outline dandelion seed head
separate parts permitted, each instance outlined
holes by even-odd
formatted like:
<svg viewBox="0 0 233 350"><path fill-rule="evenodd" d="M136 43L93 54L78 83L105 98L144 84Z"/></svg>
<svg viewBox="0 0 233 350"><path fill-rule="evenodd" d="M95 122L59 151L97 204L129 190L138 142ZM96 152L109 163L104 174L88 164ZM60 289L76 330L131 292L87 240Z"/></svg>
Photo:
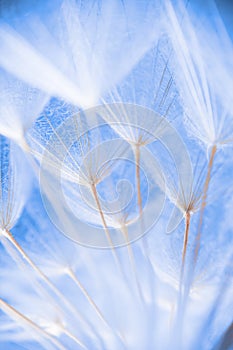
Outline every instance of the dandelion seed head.
<svg viewBox="0 0 233 350"><path fill-rule="evenodd" d="M153 348L188 350L230 349L232 336L232 244L232 146L232 43L215 5L210 1L200 6L200 2L148 1L98 1L61 0L50 2L20 2L1 5L0 38L0 215L0 347L55 350L74 349L149 350Z"/></svg>

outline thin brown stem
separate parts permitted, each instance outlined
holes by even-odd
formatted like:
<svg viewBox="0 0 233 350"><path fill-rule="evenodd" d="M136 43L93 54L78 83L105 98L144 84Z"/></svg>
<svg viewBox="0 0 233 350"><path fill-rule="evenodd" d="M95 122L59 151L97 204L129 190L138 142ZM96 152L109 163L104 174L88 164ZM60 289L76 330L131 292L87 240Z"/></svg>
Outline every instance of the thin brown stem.
<svg viewBox="0 0 233 350"><path fill-rule="evenodd" d="M140 145L138 144L136 144L134 149L136 166L136 175L137 195L137 200L139 211L141 222L141 233L143 233L145 228L144 226L144 222L142 214L143 209L142 205L141 186L140 166ZM153 269L150 258L148 252L148 248L146 244L146 241L142 239L142 248L143 254L147 260L149 264L152 268ZM153 289L151 286L151 290Z"/></svg>
<svg viewBox="0 0 233 350"><path fill-rule="evenodd" d="M103 322L107 327L113 331L111 326L110 326L108 322L105 318L103 314L99 308L91 297L88 292L83 285L79 280L72 269L70 267L67 272L68 275L78 287L81 291L95 311L96 313ZM120 341L123 342L123 340L120 334L116 333L116 336L119 337ZM115 333L114 331L113 333Z"/></svg>
<svg viewBox="0 0 233 350"><path fill-rule="evenodd" d="M125 242L126 240L128 254L131 267L132 267L133 274L135 278L136 285L138 290L139 297L142 299L143 299L143 296L141 288L138 277L135 261L134 255L130 242L128 232L126 225L122 226L122 231L124 236Z"/></svg>
<svg viewBox="0 0 233 350"><path fill-rule="evenodd" d="M185 214L185 230L183 246L182 255L182 266L186 265L185 264L185 262L187 250L188 239L190 226L191 215L189 211Z"/></svg>
<svg viewBox="0 0 233 350"><path fill-rule="evenodd" d="M88 348L75 336L66 329L63 329L63 333L68 337L71 339L83 349L86 350L88 350Z"/></svg>
<svg viewBox="0 0 233 350"><path fill-rule="evenodd" d="M104 317L102 313L89 294L85 288L79 280L75 274L72 269L69 269L67 273L68 275L78 287L81 290L83 294L86 298L92 307L93 307L97 314L103 322L107 325L108 325L107 322Z"/></svg>
<svg viewBox="0 0 233 350"><path fill-rule="evenodd" d="M204 217L204 213L206 205L207 198L208 192L211 176L214 160L217 151L217 147L218 146L214 145L212 147L209 161L208 166L207 174L203 189L203 193L201 203L200 214L199 219L198 228L195 245L194 262L194 269L195 267L200 247L200 243L202 231L202 226Z"/></svg>
<svg viewBox="0 0 233 350"><path fill-rule="evenodd" d="M184 281L185 263L186 259L187 249L189 234L191 217L191 213L188 209L185 214L185 227L183 243L182 256L181 268L180 272L179 287L176 316L175 321L174 319L175 325L179 323L179 329L175 331L177 339L179 339L179 342L182 342L183 323L184 313L185 312L184 305L183 295L184 289Z"/></svg>
<svg viewBox="0 0 233 350"><path fill-rule="evenodd" d="M119 260L116 253L114 246L105 218L101 205L95 184L92 184L91 187L92 192L100 215L103 226L105 231L106 237L111 248L112 253L116 264L120 272L123 274L123 272L120 266Z"/></svg>
<svg viewBox="0 0 233 350"><path fill-rule="evenodd" d="M31 277L30 276L30 281L35 289L37 294L38 294L45 299L50 303L52 303L56 310L59 316L59 318L63 318L63 310L61 309L59 304L54 299L51 295L39 282L36 278L32 281ZM21 255L19 254L18 250L14 249L14 247L10 241L5 237L3 237L3 240L1 237L1 242L3 245L5 249L10 256L22 270L25 270L26 265L26 261L23 260Z"/></svg>
<svg viewBox="0 0 233 350"><path fill-rule="evenodd" d="M204 184L202 195L200 210L199 222L198 224L197 235L195 239L195 244L194 259L192 267L191 276L193 275L198 255L200 247L200 244L202 227L208 192L210 182L214 159L217 150L217 146L213 144L211 151L206 178ZM178 305L177 316L177 320L179 320L180 329L180 333L183 327L183 319L186 301L189 294L190 286L190 280L188 285L185 290L182 288L186 254L187 248L188 239L190 224L190 214L188 217L186 212L186 219L184 240L182 256L182 264L180 277L179 294Z"/></svg>
<svg viewBox="0 0 233 350"><path fill-rule="evenodd" d="M6 230L5 231L5 235L8 239L18 251L25 260L31 267L40 277L51 289L52 291L66 303L67 303L67 301L61 293L55 286L48 278L36 265L27 254L23 249L18 243L13 236L10 231Z"/></svg>
<svg viewBox="0 0 233 350"><path fill-rule="evenodd" d="M54 345L55 345L57 349L64 350L65 350L65 347L56 339L30 319L21 313L6 302L2 299L0 299L0 309L5 313L11 318L23 325L27 326L34 330L39 336L48 340Z"/></svg>
<svg viewBox="0 0 233 350"><path fill-rule="evenodd" d="M140 157L141 155L140 150L140 146L139 144L135 144L134 153L135 153L136 171L136 175L137 195L137 200L139 211L141 223L141 233L143 233L145 228L144 226L144 222L142 214L143 209L142 205L141 186L140 166ZM146 244L146 242L143 238L141 239L142 245L142 250L143 254L147 260L149 264L152 268L154 271L148 252L148 248Z"/></svg>
<svg viewBox="0 0 233 350"><path fill-rule="evenodd" d="M4 234L4 235L12 244L15 247L22 257L36 273L42 280L51 290L63 303L67 308L71 314L75 314L80 321L81 321L86 327L87 323L80 313L76 310L57 288L48 278L35 264L23 249L14 238L10 231L6 230L5 229Z"/></svg>
<svg viewBox="0 0 233 350"><path fill-rule="evenodd" d="M98 209L98 211L100 215L102 222L106 235L108 241L111 247L113 246L113 243L110 234L105 218L102 208L100 203L98 194L96 189L96 185L94 184L92 184L91 187L94 198Z"/></svg>
<svg viewBox="0 0 233 350"><path fill-rule="evenodd" d="M191 276L193 275L198 255L200 247L201 233L204 216L204 212L205 210L208 192L210 182L214 159L217 150L217 146L213 144L211 151L206 178L204 184L202 195L201 203L199 220L197 232L197 235L195 239L195 244L194 259L192 267ZM180 286L179 290L178 309L177 318L180 323L180 330L182 329L184 310L188 295L189 295L190 285L190 281L186 289L187 290L182 290L183 279L185 263L186 253L187 249L188 237L190 225L190 216L186 215L186 219L185 232L183 249L182 256L182 264L180 278Z"/></svg>
<svg viewBox="0 0 233 350"><path fill-rule="evenodd" d="M183 281L184 272L185 266L185 262L186 258L187 248L189 233L190 225L191 215L189 211L188 210L185 214L185 228L184 237L182 253L182 259L180 275L180 292L181 292Z"/></svg>
<svg viewBox="0 0 233 350"><path fill-rule="evenodd" d="M140 169L140 147L141 146L137 145L135 147L135 153L136 171L136 176L137 194L137 199L140 216L142 213L142 205L141 190L141 186Z"/></svg>

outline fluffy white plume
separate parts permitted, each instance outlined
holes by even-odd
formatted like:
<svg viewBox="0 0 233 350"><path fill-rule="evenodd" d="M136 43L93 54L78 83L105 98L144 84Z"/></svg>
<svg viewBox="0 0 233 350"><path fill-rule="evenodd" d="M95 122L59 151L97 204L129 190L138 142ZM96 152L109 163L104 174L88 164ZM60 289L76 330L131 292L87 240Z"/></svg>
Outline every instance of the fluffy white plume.
<svg viewBox="0 0 233 350"><path fill-rule="evenodd" d="M1 23L0 28L0 49L2 53L0 60L0 65L23 80L51 95L59 96L81 107L89 107L98 102L101 94L122 79L130 70L158 37L161 32L161 22L160 18L161 12L159 2L149 6L138 1L122 3L114 0L107 3L88 3L84 5L73 0L64 0L61 4L57 1L49 18L44 18L44 23L36 16L31 15L29 20L22 25L16 31L8 25ZM17 56L17 65L15 65L15 56Z"/></svg>
<svg viewBox="0 0 233 350"><path fill-rule="evenodd" d="M229 38L218 13L211 1L210 14L205 12L204 15L191 13L180 3L181 6L175 9L168 1L166 7L168 18L168 31L174 47L173 60L173 67L177 85L183 100L183 104L185 108L186 124L187 130L207 145L228 143L232 141L233 124L231 91L232 87L233 66L232 62L233 52L232 42Z"/></svg>
<svg viewBox="0 0 233 350"><path fill-rule="evenodd" d="M42 111L48 101L48 97L43 93L36 89L31 87L19 80L1 70L0 73L0 133L12 139L24 148L27 148L25 140L25 133Z"/></svg>

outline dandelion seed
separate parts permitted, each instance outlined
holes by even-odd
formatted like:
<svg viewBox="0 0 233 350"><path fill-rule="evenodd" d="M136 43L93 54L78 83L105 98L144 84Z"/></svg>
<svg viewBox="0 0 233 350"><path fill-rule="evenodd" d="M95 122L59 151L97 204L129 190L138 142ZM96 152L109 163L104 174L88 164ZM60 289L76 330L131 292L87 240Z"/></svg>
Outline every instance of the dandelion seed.
<svg viewBox="0 0 233 350"><path fill-rule="evenodd" d="M25 139L25 134L27 130L38 116L45 106L48 100L47 96L36 89L30 87L1 70L0 91L0 109L1 123L0 130L1 134L12 139L16 142L23 148L27 150L28 148Z"/></svg>
<svg viewBox="0 0 233 350"><path fill-rule="evenodd" d="M156 27L153 16L155 14L159 21L159 2L148 10L147 6L143 6L138 3L125 5L113 0L108 4L101 3L81 5L72 0L65 0L60 4L59 2L52 6L50 18L46 18L42 9L41 14L42 20L38 20L38 15L31 13L31 17L26 22L24 17L24 27L18 27L16 31L4 22L0 25L1 51L5 53L1 57L0 64L3 68L29 84L51 95L57 96L83 108L91 107L98 102L102 94L119 81L129 72L131 68L149 48L157 34L156 30L151 30L145 39L144 33L150 28ZM14 63L17 54L18 62L17 67ZM137 24L140 17L140 26ZM129 31L131 35L125 35ZM42 36L44 41L40 40Z"/></svg>
<svg viewBox="0 0 233 350"><path fill-rule="evenodd" d="M51 349L139 350L144 349L219 350L232 348L232 265L232 157L231 153L232 133L232 44L216 9L210 1L197 11L198 3L139 1L93 1L65 0L59 1L1 6L0 40L2 76L0 131L1 135L0 181L0 323L1 343L2 348ZM32 164L41 177L28 175ZM33 165L24 155L33 157Z"/></svg>

